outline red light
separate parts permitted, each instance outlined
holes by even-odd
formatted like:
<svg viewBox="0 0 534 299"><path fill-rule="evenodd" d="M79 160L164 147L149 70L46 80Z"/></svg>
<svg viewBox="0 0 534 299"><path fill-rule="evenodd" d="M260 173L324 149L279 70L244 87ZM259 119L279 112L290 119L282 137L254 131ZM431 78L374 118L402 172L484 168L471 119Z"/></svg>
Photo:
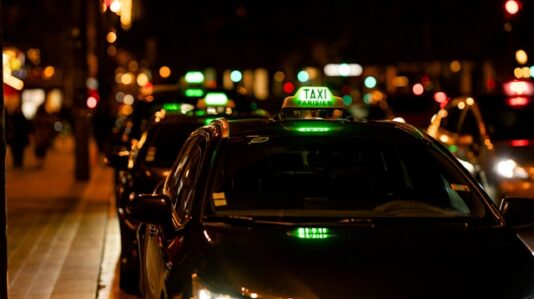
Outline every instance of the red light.
<svg viewBox="0 0 534 299"><path fill-rule="evenodd" d="M511 145L514 147L519 147L528 146L529 144L529 140L523 139L519 140L513 140L511 141Z"/></svg>
<svg viewBox="0 0 534 299"><path fill-rule="evenodd" d="M434 100L439 103L443 103L447 101L447 95L443 92L439 91L441 92L436 92L434 95Z"/></svg>
<svg viewBox="0 0 534 299"><path fill-rule="evenodd" d="M86 101L86 104L88 108L93 109L97 106L97 102L98 102L96 98L91 96L92 97L88 97Z"/></svg>
<svg viewBox="0 0 534 299"><path fill-rule="evenodd" d="M284 83L283 87L283 91L288 94L290 94L294 91L295 87L293 83L289 82L285 82L287 83Z"/></svg>
<svg viewBox="0 0 534 299"><path fill-rule="evenodd" d="M505 9L507 13L511 15L515 15L519 10L521 5L519 1L515 0L509 0L505 2Z"/></svg>
<svg viewBox="0 0 534 299"><path fill-rule="evenodd" d="M422 95L424 91L424 88L422 84L421 83L418 83L414 84L412 88L412 92L416 95Z"/></svg>
<svg viewBox="0 0 534 299"><path fill-rule="evenodd" d="M530 101L528 97L512 97L507 99L507 104L512 107L521 107L527 105Z"/></svg>
<svg viewBox="0 0 534 299"><path fill-rule="evenodd" d="M486 86L488 90L494 90L496 86L495 80L494 80L490 78L486 80Z"/></svg>

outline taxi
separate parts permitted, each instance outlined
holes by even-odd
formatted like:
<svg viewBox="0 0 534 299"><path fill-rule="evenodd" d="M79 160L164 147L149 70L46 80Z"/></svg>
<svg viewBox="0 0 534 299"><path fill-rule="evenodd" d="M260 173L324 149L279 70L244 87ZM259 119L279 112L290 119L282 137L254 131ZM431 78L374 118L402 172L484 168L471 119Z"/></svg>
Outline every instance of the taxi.
<svg viewBox="0 0 534 299"><path fill-rule="evenodd" d="M136 194L126 209L141 223L138 232L141 298L530 298L534 293L534 257L511 228L534 223L534 203L521 198L507 198L499 208L446 148L423 132L408 124L390 121L356 121L345 117L341 100L324 87L305 86L299 89L294 96L286 98L279 116L269 120L229 120L220 118L194 131L184 144L164 183L150 194Z"/></svg>
<svg viewBox="0 0 534 299"><path fill-rule="evenodd" d="M442 142L461 162L468 169L472 172L497 204L505 196L534 198L534 130L531 121L534 114L534 84L526 81L514 80L503 85L512 90L508 94L482 95L474 97L460 97L452 99L433 117L427 130L428 134Z"/></svg>

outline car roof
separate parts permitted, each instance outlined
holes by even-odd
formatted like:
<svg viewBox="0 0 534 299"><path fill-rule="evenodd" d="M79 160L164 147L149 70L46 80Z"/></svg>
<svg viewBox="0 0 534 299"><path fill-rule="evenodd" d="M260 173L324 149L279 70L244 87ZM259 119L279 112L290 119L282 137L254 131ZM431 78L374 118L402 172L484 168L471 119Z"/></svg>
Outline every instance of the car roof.
<svg viewBox="0 0 534 299"><path fill-rule="evenodd" d="M345 119L328 120L324 119L281 119L283 120L265 119L229 120L223 119L219 119L212 124L221 126L228 131L228 137L249 137L252 135L275 136L300 136L310 134L318 134L331 136L348 137L366 137L382 139L397 139L414 140L414 139L431 141L431 139L423 132L411 125L392 121L357 121Z"/></svg>

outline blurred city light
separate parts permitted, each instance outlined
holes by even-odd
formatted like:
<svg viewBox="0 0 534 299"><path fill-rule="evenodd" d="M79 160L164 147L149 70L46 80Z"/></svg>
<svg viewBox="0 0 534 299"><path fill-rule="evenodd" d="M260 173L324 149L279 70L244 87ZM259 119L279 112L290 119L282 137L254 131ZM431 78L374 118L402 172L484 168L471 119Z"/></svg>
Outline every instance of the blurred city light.
<svg viewBox="0 0 534 299"><path fill-rule="evenodd" d="M350 64L344 63L342 64L329 64L325 65L324 70L325 75L330 77L337 76L341 76L345 77L352 76L359 76L361 75L363 71L363 67L361 65L357 64Z"/></svg>
<svg viewBox="0 0 534 299"><path fill-rule="evenodd" d="M169 67L167 66L161 66L159 70L159 74L161 78L167 78L171 75L171 71Z"/></svg>
<svg viewBox="0 0 534 299"><path fill-rule="evenodd" d="M134 98L131 94L126 94L123 99L124 104L131 105L133 104L135 99Z"/></svg>
<svg viewBox="0 0 534 299"><path fill-rule="evenodd" d="M523 96L520 96L516 97L512 97L507 99L507 104L512 107L518 107L525 106L530 102L528 97Z"/></svg>
<svg viewBox="0 0 534 299"><path fill-rule="evenodd" d="M112 31L111 31L106 35L106 39L108 43L114 43L116 41L117 37L116 33Z"/></svg>
<svg viewBox="0 0 534 299"><path fill-rule="evenodd" d="M418 83L414 84L412 88L412 92L416 95L422 95L424 92L424 88L422 84L421 83Z"/></svg>
<svg viewBox="0 0 534 299"><path fill-rule="evenodd" d="M121 1L119 0L113 0L110 5L109 7L112 12L116 14L118 14L120 12L121 8Z"/></svg>
<svg viewBox="0 0 534 299"><path fill-rule="evenodd" d="M434 100L439 103L443 103L447 101L447 96L445 92L439 91L434 94Z"/></svg>
<svg viewBox="0 0 534 299"><path fill-rule="evenodd" d="M126 73L124 73L121 77L121 83L125 85L129 85L133 83L134 81L135 76L132 73L128 72Z"/></svg>
<svg viewBox="0 0 534 299"><path fill-rule="evenodd" d="M185 76L185 81L188 83L202 83L204 80L204 75L202 72L198 71L189 71L191 72L187 72Z"/></svg>
<svg viewBox="0 0 534 299"><path fill-rule="evenodd" d="M295 89L295 88L294 84L290 82L285 82L287 83L284 83L283 87L283 91L288 94L291 94Z"/></svg>
<svg viewBox="0 0 534 299"><path fill-rule="evenodd" d="M274 76L274 80L278 82L282 82L285 78L285 76L284 72L280 71L276 71L278 72L275 72Z"/></svg>
<svg viewBox="0 0 534 299"><path fill-rule="evenodd" d="M86 106L91 109L94 109L97 105L97 99L95 97L91 96L92 97L88 97L86 101Z"/></svg>
<svg viewBox="0 0 534 299"><path fill-rule="evenodd" d="M45 79L49 79L53 77L55 73L55 68L52 66L46 66L43 72L43 76Z"/></svg>
<svg viewBox="0 0 534 299"><path fill-rule="evenodd" d="M149 78L147 74L143 73L139 73L136 80L138 85L142 87L143 86L144 86L149 82Z"/></svg>
<svg viewBox="0 0 534 299"><path fill-rule="evenodd" d="M370 88L368 89L376 87L377 83L376 79L372 76L369 76L365 78L364 83L365 87Z"/></svg>
<svg viewBox="0 0 534 299"><path fill-rule="evenodd" d="M507 0L505 3L505 9L508 14L513 15L517 14L520 8L520 2L516 0Z"/></svg>
<svg viewBox="0 0 534 299"><path fill-rule="evenodd" d="M188 97L202 97L204 95L204 91L202 89L196 88L190 88L185 90L185 95Z"/></svg>
<svg viewBox="0 0 534 299"><path fill-rule="evenodd" d="M528 56L526 52L524 50L520 49L521 50L516 51L515 55L516 61L520 64L526 64L528 60Z"/></svg>
<svg viewBox="0 0 534 299"><path fill-rule="evenodd" d="M343 101L346 106L350 105L350 103L351 105L353 100L352 97L349 95L344 95L343 97Z"/></svg>
<svg viewBox="0 0 534 299"><path fill-rule="evenodd" d="M393 78L393 85L396 87L403 87L408 86L409 82L408 77L404 76L397 76Z"/></svg>
<svg viewBox="0 0 534 299"><path fill-rule="evenodd" d="M86 87L89 89L98 89L99 84L97 79L93 77L88 77L86 81Z"/></svg>
<svg viewBox="0 0 534 299"><path fill-rule="evenodd" d="M503 88L506 95L509 96L530 96L534 94L534 87L532 82L513 80L515 81L510 81L503 84Z"/></svg>
<svg viewBox="0 0 534 299"><path fill-rule="evenodd" d="M452 72L456 73L460 71L461 69L461 63L457 60L455 60L450 63L450 68Z"/></svg>
<svg viewBox="0 0 534 299"><path fill-rule="evenodd" d="M303 70L301 71L299 71L297 75L297 79L300 80L298 81L304 83L308 81L309 80L309 76L308 72L307 72Z"/></svg>
<svg viewBox="0 0 534 299"><path fill-rule="evenodd" d="M230 79L231 77L232 82L237 83L241 81L243 77L242 73L241 72L237 70L233 70L230 74Z"/></svg>

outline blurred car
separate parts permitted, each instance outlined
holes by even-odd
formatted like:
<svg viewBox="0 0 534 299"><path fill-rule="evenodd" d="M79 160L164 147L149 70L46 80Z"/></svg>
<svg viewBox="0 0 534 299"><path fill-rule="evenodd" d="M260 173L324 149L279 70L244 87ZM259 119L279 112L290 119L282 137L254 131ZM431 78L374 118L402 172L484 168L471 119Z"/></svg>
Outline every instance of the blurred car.
<svg viewBox="0 0 534 299"><path fill-rule="evenodd" d="M296 96L283 103L301 103L303 113L294 113L297 106L290 106L278 119L229 121L222 118L194 131L185 143L165 182L151 194L137 194L128 207L131 214L142 222L138 232L141 271L140 284L143 298L524 298L534 293L534 257L512 230L511 226L534 222L534 202L518 199L505 199L500 212L473 178L441 144L412 126L396 122L355 121L336 117L336 109L321 116L304 113L316 109L323 113L328 103L336 104L336 97L303 97L300 91L315 87L300 88Z"/></svg>
<svg viewBox="0 0 534 299"><path fill-rule="evenodd" d="M534 113L534 104L530 97L524 97L516 98L503 95L482 95L475 98L469 97L462 97L454 99L436 114L427 130L429 134L445 144L479 180L497 203L504 196L516 196L534 198L534 130L530 123Z"/></svg>

